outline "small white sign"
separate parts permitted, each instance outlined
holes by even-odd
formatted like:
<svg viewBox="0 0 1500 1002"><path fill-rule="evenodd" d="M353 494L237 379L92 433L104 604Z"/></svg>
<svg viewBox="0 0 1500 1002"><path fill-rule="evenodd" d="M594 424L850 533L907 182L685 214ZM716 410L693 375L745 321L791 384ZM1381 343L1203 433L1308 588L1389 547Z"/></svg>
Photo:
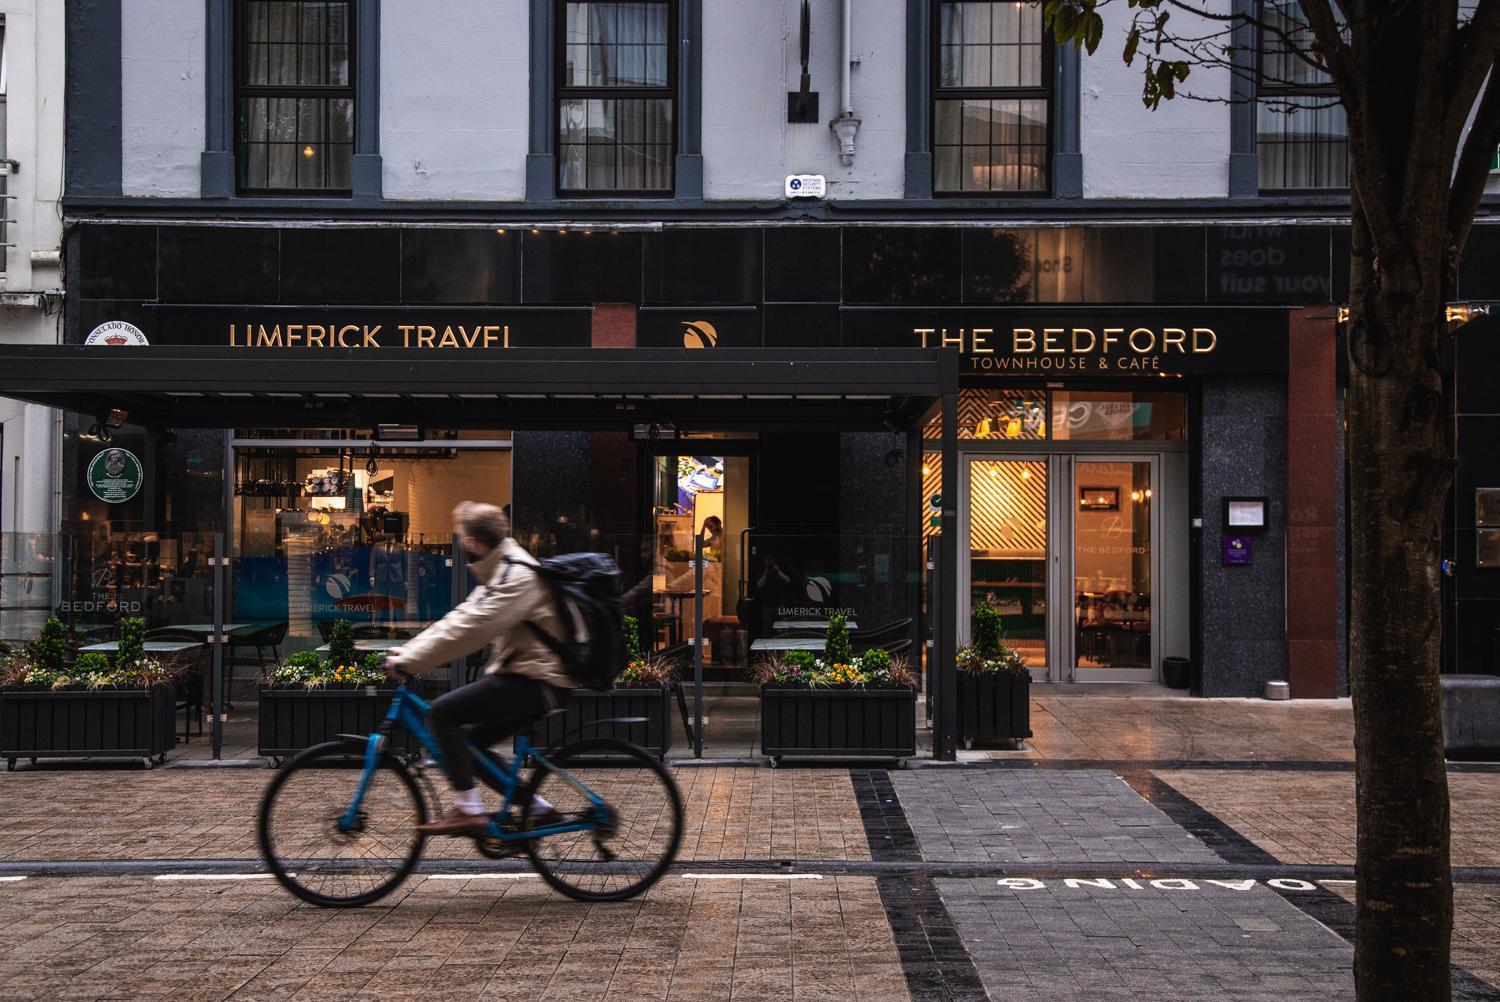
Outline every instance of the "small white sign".
<svg viewBox="0 0 1500 1002"><path fill-rule="evenodd" d="M86 338L85 345L94 346L98 345L119 346L145 346L150 344L142 330L127 322L111 321L97 326Z"/></svg>
<svg viewBox="0 0 1500 1002"><path fill-rule="evenodd" d="M822 175L804 174L788 175L785 182L785 198L821 198L825 196L826 190L826 178Z"/></svg>

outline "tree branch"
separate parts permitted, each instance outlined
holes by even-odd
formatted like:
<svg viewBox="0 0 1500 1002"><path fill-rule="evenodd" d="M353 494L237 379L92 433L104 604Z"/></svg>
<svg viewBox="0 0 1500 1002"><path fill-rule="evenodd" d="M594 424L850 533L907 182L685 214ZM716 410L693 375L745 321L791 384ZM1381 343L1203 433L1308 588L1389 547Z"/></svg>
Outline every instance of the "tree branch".
<svg viewBox="0 0 1500 1002"><path fill-rule="evenodd" d="M1444 124L1444 136L1450 148L1457 148L1463 128L1484 84L1496 64L1497 55L1500 51L1500 0L1481 0L1470 20L1457 30L1447 89L1452 102Z"/></svg>
<svg viewBox="0 0 1500 1002"><path fill-rule="evenodd" d="M1352 62L1352 51L1343 38L1340 19L1336 16L1328 0L1301 0L1300 7L1309 27L1313 32L1327 70L1346 98L1355 90Z"/></svg>

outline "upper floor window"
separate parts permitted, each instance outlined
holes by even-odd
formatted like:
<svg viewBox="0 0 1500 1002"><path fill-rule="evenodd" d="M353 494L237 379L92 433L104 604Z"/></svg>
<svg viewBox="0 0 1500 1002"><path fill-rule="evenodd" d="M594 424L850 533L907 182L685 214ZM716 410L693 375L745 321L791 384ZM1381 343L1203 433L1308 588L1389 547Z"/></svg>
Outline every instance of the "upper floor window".
<svg viewBox="0 0 1500 1002"><path fill-rule="evenodd" d="M237 7L236 38L237 170L241 193L350 194L355 107L351 0L241 0Z"/></svg>
<svg viewBox="0 0 1500 1002"><path fill-rule="evenodd" d="M1027 2L941 2L937 3L937 51L933 123L934 191L942 194L1015 192L1046 193L1050 183L1051 46L1045 42L1040 6Z"/></svg>
<svg viewBox="0 0 1500 1002"><path fill-rule="evenodd" d="M558 192L597 194L668 194L673 188L676 64L671 4L664 2L620 2L613 0L563 3L558 86Z"/></svg>
<svg viewBox="0 0 1500 1002"><path fill-rule="evenodd" d="M1296 0L1266 0L1262 8L1263 21L1277 30L1261 32L1256 114L1259 186L1262 191L1289 191L1348 187L1348 137L1345 113L1328 73L1309 60L1314 38Z"/></svg>

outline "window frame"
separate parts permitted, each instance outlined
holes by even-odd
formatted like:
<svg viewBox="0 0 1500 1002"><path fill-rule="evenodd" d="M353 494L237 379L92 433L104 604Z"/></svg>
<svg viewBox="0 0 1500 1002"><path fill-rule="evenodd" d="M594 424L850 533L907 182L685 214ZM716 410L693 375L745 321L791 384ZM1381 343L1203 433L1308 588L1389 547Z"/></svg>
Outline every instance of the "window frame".
<svg viewBox="0 0 1500 1002"><path fill-rule="evenodd" d="M1253 114L1252 118L1257 164L1260 160L1261 144L1260 116L1263 98L1310 98L1330 99L1334 105L1338 105L1338 92L1331 79L1321 84L1298 84L1278 82L1267 84L1266 67L1266 36L1260 24L1265 23L1268 6L1265 0L1255 0L1254 7L1257 23L1254 29L1256 33ZM1257 172L1257 192L1263 196L1307 196L1350 191L1348 176L1349 171L1346 163L1346 182L1343 186L1264 187ZM1349 150L1347 111L1345 111L1345 130L1344 143L1347 161Z"/></svg>
<svg viewBox="0 0 1500 1002"><path fill-rule="evenodd" d="M944 2L958 3L965 0L933 0L929 6L931 46L928 89L929 95L928 147L932 156L932 194L934 198L1049 198L1054 197L1057 123L1057 46L1043 23L1040 34L1042 63L1040 73L1041 83L1035 87L946 87L941 84L942 50L941 20ZM939 101L948 99L1027 100L1041 99L1046 103L1045 186L1037 190L1009 189L943 189L939 187L937 161L939 145L936 141L938 124L937 106Z"/></svg>
<svg viewBox="0 0 1500 1002"><path fill-rule="evenodd" d="M678 178L676 161L680 147L680 123L681 101L679 89L680 40L678 0L664 0L667 11L667 84L663 87L640 86L598 87L569 86L565 82L567 38L567 8L570 2L618 4L663 1L659 0L555 0L553 7L554 24L552 79L553 83L551 140L554 163L554 192L558 198L601 199L670 199L676 196ZM563 188L562 103L571 100L605 100L670 99L672 112L671 141L669 160L671 184L664 188L619 189Z"/></svg>
<svg viewBox="0 0 1500 1002"><path fill-rule="evenodd" d="M233 118L235 191L238 196L276 198L352 198L354 191L352 158L358 151L360 105L357 92L359 64L358 54L359 0L344 0L347 25L348 83L344 85L253 85L248 83L246 14L248 0L234 0L232 31L234 78L231 112ZM243 133L242 101L252 97L273 98L346 98L351 102L351 172L349 188L300 188L254 187L241 184L241 158L245 155L247 140Z"/></svg>

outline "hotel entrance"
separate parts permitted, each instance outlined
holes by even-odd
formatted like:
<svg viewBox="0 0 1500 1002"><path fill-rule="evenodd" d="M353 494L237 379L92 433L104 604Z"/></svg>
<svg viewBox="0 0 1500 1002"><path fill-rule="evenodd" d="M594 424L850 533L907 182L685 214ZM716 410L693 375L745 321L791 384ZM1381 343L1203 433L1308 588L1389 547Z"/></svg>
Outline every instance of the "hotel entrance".
<svg viewBox="0 0 1500 1002"><path fill-rule="evenodd" d="M1187 653L1188 543L1185 399L1179 394L966 391L972 441L960 450L959 565L960 640L967 643L972 612L983 602L1000 612L1006 644L1021 654L1037 680L1147 682L1159 679L1162 656Z"/></svg>

